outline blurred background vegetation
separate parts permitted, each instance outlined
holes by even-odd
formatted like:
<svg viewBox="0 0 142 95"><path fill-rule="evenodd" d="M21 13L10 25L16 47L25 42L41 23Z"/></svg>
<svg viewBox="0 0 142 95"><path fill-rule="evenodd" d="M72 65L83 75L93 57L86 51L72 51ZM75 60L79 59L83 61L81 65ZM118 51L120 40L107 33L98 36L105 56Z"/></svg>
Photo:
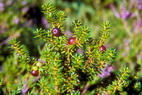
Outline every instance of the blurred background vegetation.
<svg viewBox="0 0 142 95"><path fill-rule="evenodd" d="M115 65L116 71L121 67L125 65L129 66L134 71L132 75L133 77L132 81L136 81L132 85L139 85L137 81L142 81L142 0L0 0L0 82L2 83L0 87L1 93L7 93L13 91L11 90L19 88L16 85L21 83L21 80L25 81L24 74L28 79L28 74L26 75L27 68L28 68L26 64L18 64L16 56L12 54L10 47L9 49L8 41L12 39L12 38L16 38L26 45L29 51L30 51L30 55L38 58L39 54L38 50L44 43L39 40L34 38L34 33L33 33L36 28L41 28L48 29L50 26L47 21L43 14L40 6L44 3L50 2L54 4L59 10L63 10L67 13L68 17L65 24L66 28L65 31L69 31L71 25L73 21L77 19L82 21L85 25L90 27L91 32L90 36L95 37L91 35L95 35L97 39L97 32L100 28L101 23L104 21L111 21L111 35L107 42L106 47L111 47L116 48L118 53Z"/></svg>

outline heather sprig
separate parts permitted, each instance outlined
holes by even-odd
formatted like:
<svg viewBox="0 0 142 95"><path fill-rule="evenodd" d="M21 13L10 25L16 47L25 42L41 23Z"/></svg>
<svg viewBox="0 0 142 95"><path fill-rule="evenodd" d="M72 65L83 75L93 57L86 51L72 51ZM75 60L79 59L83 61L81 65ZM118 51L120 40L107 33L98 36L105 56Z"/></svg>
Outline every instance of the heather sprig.
<svg viewBox="0 0 142 95"><path fill-rule="evenodd" d="M118 73L116 78L118 78L112 82L112 85L111 83L108 87L107 85L106 92L109 94L115 94L117 90L118 91L123 91L123 87L124 87L128 86L129 82L128 79L130 76L131 71L130 68L126 67L124 67L121 69L120 70Z"/></svg>
<svg viewBox="0 0 142 95"><path fill-rule="evenodd" d="M11 44L13 49L17 52L17 55L19 55L19 61L23 62L24 60L26 63L30 62L30 57L28 51L29 50L27 50L25 45L21 45L20 42L15 39L13 39L8 43Z"/></svg>

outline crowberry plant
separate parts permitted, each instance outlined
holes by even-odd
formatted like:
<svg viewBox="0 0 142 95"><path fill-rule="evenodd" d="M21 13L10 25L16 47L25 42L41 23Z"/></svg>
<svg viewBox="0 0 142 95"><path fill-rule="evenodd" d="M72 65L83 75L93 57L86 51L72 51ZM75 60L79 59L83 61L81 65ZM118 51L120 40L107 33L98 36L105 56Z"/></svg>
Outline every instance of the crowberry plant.
<svg viewBox="0 0 142 95"><path fill-rule="evenodd" d="M123 88L127 85L128 85L128 82L126 81L129 76L130 70L128 67L123 67L117 75L116 79L112 82L110 81L104 85L104 81L107 77L111 76L112 67L110 66L114 63L116 55L116 50L112 48L107 49L103 46L105 43L110 34L110 23L108 22L104 22L102 26L102 31L101 29L99 39L95 39L90 37L90 31L88 27L84 26L81 22L77 20L75 21L70 29L72 32L72 37L68 38L69 37L65 35L59 36L62 30L63 35L65 31L64 22L66 18L66 13L63 11L57 11L53 5L49 3L50 4L45 4L42 6L44 14L45 14L48 21L51 25L50 29L46 30L42 29L38 29L35 31L36 37L37 38L39 38L45 42L45 43L44 47L39 49L40 54L39 58L34 58L30 56L24 45L20 45L20 41L19 43L16 39L11 40L10 45L11 43L12 47L16 50L16 53L19 59L19 64L24 63L33 63L33 65L32 66L28 65L27 70L32 73L31 74L26 76L38 76L40 77L36 77L36 81L33 81L34 85L28 87L32 90L28 90L25 93L45 95L47 94L50 95L64 95L62 94L71 95L75 95L94 94L98 95L107 94L114 95L117 91L121 92ZM35 66L39 69L35 70L33 70L33 66ZM76 52L80 50L82 50L83 53ZM101 51L106 51L103 53L99 52ZM106 74L109 76L104 76L104 74ZM42 60L42 64L38 64L41 62ZM94 88L93 85L97 85ZM57 27L59 28L54 28ZM101 45L101 50L100 48Z"/></svg>

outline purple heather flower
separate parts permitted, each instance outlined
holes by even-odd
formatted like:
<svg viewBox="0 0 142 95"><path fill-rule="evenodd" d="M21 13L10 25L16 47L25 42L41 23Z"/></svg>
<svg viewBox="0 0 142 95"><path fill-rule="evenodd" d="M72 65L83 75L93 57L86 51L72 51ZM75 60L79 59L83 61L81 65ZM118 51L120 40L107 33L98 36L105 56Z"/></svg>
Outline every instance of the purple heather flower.
<svg viewBox="0 0 142 95"><path fill-rule="evenodd" d="M42 17L42 23L46 29L49 28L49 25L45 17Z"/></svg>
<svg viewBox="0 0 142 95"><path fill-rule="evenodd" d="M120 16L122 19L126 19L130 18L131 14L131 12L130 12L124 8L121 8L120 11Z"/></svg>
<svg viewBox="0 0 142 95"><path fill-rule="evenodd" d="M127 56L128 52L129 53L130 48L129 44L130 46L131 40L129 39L125 39L124 42L124 44L126 48L125 47L125 52L122 53L123 58L124 57Z"/></svg>
<svg viewBox="0 0 142 95"><path fill-rule="evenodd" d="M136 26L142 27L142 19L141 19L139 20L138 20L136 24L138 25Z"/></svg>
<svg viewBox="0 0 142 95"><path fill-rule="evenodd" d="M39 62L44 63L46 62L44 60L38 59Z"/></svg>
<svg viewBox="0 0 142 95"><path fill-rule="evenodd" d="M110 66L110 68L109 66L107 71L110 72L113 70L113 67Z"/></svg>
<svg viewBox="0 0 142 95"><path fill-rule="evenodd" d="M113 69L111 66L107 65L106 66L103 71L107 72L111 72Z"/></svg>
<svg viewBox="0 0 142 95"><path fill-rule="evenodd" d="M25 80L23 85L22 89L21 93L22 91L22 94L24 94L28 91L28 87L27 80Z"/></svg>
<svg viewBox="0 0 142 95"><path fill-rule="evenodd" d="M81 49L79 47L77 50L77 53L82 54L85 52Z"/></svg>
<svg viewBox="0 0 142 95"><path fill-rule="evenodd" d="M111 3L110 7L112 10L116 18L120 18L120 15L117 11L114 5L112 4Z"/></svg>
<svg viewBox="0 0 142 95"><path fill-rule="evenodd" d="M14 20L14 23L17 24L18 24L20 20L19 19L17 16Z"/></svg>
<svg viewBox="0 0 142 95"><path fill-rule="evenodd" d="M142 0L137 0L137 8L140 10L142 10Z"/></svg>
<svg viewBox="0 0 142 95"><path fill-rule="evenodd" d="M98 76L102 78L106 78L106 77L110 76L110 72L114 69L112 68L114 67L107 65L106 66L102 71L102 73L98 75Z"/></svg>
<svg viewBox="0 0 142 95"><path fill-rule="evenodd" d="M26 7L22 9L22 11L23 13L27 13L29 9L30 8Z"/></svg>
<svg viewBox="0 0 142 95"><path fill-rule="evenodd" d="M138 19L134 24L134 31L135 33L142 32L142 19Z"/></svg>
<svg viewBox="0 0 142 95"><path fill-rule="evenodd" d="M102 95L110 95L106 92L107 93L103 92L102 92Z"/></svg>
<svg viewBox="0 0 142 95"><path fill-rule="evenodd" d="M128 40L126 39L123 41L125 42L125 46L129 46L129 45L131 41L129 38Z"/></svg>
<svg viewBox="0 0 142 95"><path fill-rule="evenodd" d="M0 12L3 12L4 10L4 6L3 2L0 2Z"/></svg>
<svg viewBox="0 0 142 95"><path fill-rule="evenodd" d="M138 54L140 55L137 55L137 59L142 60L142 54Z"/></svg>
<svg viewBox="0 0 142 95"><path fill-rule="evenodd" d="M7 3L8 6L12 4L14 2L12 0L8 0Z"/></svg>
<svg viewBox="0 0 142 95"><path fill-rule="evenodd" d="M0 2L0 7L4 7L4 6L3 2Z"/></svg>
<svg viewBox="0 0 142 95"><path fill-rule="evenodd" d="M70 37L68 38L72 37L72 34L68 29L64 34L68 37Z"/></svg>
<svg viewBox="0 0 142 95"><path fill-rule="evenodd" d="M110 74L109 72L104 72L98 75L100 76L98 77L105 78L107 77L111 75Z"/></svg>
<svg viewBox="0 0 142 95"><path fill-rule="evenodd" d="M3 30L0 30L0 34L2 34L7 31Z"/></svg>
<svg viewBox="0 0 142 95"><path fill-rule="evenodd" d="M138 4L137 7L139 10L142 10L142 4Z"/></svg>
<svg viewBox="0 0 142 95"><path fill-rule="evenodd" d="M110 95L107 93L103 94L106 95Z"/></svg>
<svg viewBox="0 0 142 95"><path fill-rule="evenodd" d="M131 42L131 40L125 40L126 51L128 51L124 53L128 53L128 52L130 49L129 45Z"/></svg>
<svg viewBox="0 0 142 95"><path fill-rule="evenodd" d="M23 6L27 4L28 3L24 0L23 2L22 0L22 4Z"/></svg>

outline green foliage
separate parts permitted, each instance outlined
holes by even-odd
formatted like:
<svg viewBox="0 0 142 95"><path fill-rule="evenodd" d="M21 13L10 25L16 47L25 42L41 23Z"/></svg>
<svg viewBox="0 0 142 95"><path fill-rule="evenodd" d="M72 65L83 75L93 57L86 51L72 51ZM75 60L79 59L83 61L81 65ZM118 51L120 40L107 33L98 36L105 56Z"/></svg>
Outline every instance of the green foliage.
<svg viewBox="0 0 142 95"><path fill-rule="evenodd" d="M123 91L123 87L127 87L129 83L128 78L129 76L130 78L130 73L131 73L130 69L127 67L123 67L119 72L117 75L116 79L117 77L117 79L113 81L111 85L107 86L106 91L108 94L115 94L117 90L118 91Z"/></svg>
<svg viewBox="0 0 142 95"><path fill-rule="evenodd" d="M63 26L63 22L66 18L66 13L63 11L57 11L55 10L55 6L51 5L53 4L48 3L46 5L45 3L42 7L44 13L49 23L50 22L52 24L52 28L55 27L62 28L60 29L64 28L61 26Z"/></svg>
<svg viewBox="0 0 142 95"><path fill-rule="evenodd" d="M45 32L47 31L41 29L37 29L35 33L37 35L36 38L38 37L46 41L47 41L48 37L50 39L52 35L49 33L50 31Z"/></svg>
<svg viewBox="0 0 142 95"><path fill-rule="evenodd" d="M133 88L137 91L141 91L142 87L142 86L141 82L137 82L135 83Z"/></svg>
<svg viewBox="0 0 142 95"><path fill-rule="evenodd" d="M10 41L10 43L12 46L17 52L17 54L28 57L28 55L29 57L28 52L25 46L24 45L20 45L20 42L17 42L16 39L14 39Z"/></svg>
<svg viewBox="0 0 142 95"><path fill-rule="evenodd" d="M75 43L77 43L77 47L82 48L83 47L83 43L84 45L87 41L89 37L89 32L90 32L88 27L84 26L80 21L76 20L74 24L73 22L72 28L73 34L75 36L72 36L77 38L77 42Z"/></svg>
<svg viewBox="0 0 142 95"><path fill-rule="evenodd" d="M18 61L18 57L16 53L14 53L13 56L8 57L3 66L4 69L0 72L0 79L2 80L1 83L2 81L1 88L2 88L4 93L11 93L12 95L16 95L13 93L21 93L18 91L21 91L21 86L22 86L24 85L20 83L24 80L23 79L25 76L23 76L23 74L25 75L24 72L29 70L29 66L24 62L24 64L20 64ZM5 75L6 73L6 77ZM5 85L7 86L4 86Z"/></svg>
<svg viewBox="0 0 142 95"><path fill-rule="evenodd" d="M29 54L27 50L25 45L20 45L20 42L16 41L16 39L12 39L9 43L12 45L12 49L13 47L19 56L19 58L21 62L25 63L25 62L28 63L30 61ZM24 61L24 62L23 62L23 61Z"/></svg>

